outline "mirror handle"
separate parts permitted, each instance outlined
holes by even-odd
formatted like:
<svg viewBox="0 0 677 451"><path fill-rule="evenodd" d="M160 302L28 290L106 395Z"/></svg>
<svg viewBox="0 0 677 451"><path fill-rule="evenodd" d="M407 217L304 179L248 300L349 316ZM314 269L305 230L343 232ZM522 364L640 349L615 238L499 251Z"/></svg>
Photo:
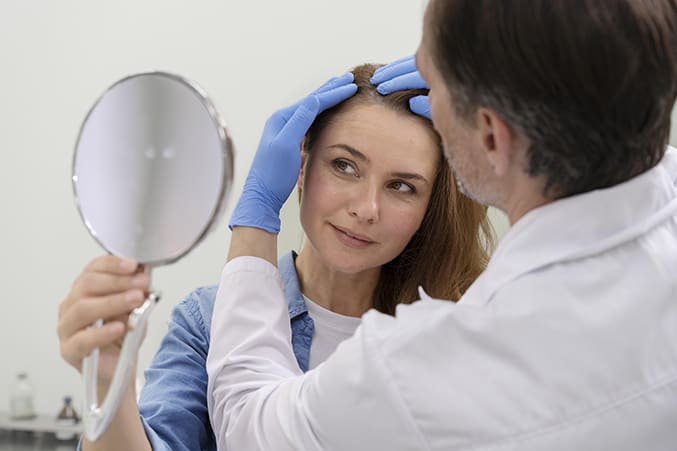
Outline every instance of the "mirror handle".
<svg viewBox="0 0 677 451"><path fill-rule="evenodd" d="M99 348L94 349L83 361L83 374L85 394L84 428L87 439L91 442L95 442L107 429L117 411L118 405L129 382L131 370L134 366L144 334L145 325L152 310L160 299L160 294L152 291L143 304L131 313L127 324L131 329L125 336L116 368L110 386L102 404L98 406L97 379L97 373L99 354ZM103 320L97 320L91 327L101 327Z"/></svg>

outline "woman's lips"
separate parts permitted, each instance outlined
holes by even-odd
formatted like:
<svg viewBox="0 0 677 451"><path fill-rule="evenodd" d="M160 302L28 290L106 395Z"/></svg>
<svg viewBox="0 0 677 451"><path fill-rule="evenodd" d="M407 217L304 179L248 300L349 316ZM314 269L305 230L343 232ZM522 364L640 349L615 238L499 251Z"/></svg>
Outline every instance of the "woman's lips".
<svg viewBox="0 0 677 451"><path fill-rule="evenodd" d="M348 229L336 226L332 224L333 229L334 229L339 240L344 244L350 247L357 248L361 249L367 247L375 242L366 236L354 233Z"/></svg>

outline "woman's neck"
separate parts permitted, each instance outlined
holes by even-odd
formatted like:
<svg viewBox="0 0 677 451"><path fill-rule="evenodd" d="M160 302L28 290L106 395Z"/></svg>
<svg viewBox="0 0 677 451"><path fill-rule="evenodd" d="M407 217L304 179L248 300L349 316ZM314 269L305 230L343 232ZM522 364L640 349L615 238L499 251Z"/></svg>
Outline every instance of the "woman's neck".
<svg viewBox="0 0 677 451"><path fill-rule="evenodd" d="M299 280L301 291L304 295L317 304L336 313L348 316L359 317L372 307L374 295L380 272L380 267L353 274L341 273L331 268L322 260L309 243L305 243L295 261L295 265Z"/></svg>

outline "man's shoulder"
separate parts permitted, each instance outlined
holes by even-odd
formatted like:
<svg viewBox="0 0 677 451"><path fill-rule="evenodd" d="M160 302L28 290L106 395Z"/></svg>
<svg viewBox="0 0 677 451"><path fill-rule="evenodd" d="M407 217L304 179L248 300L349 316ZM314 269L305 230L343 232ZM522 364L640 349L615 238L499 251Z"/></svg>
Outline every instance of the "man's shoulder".
<svg viewBox="0 0 677 451"><path fill-rule="evenodd" d="M439 319L452 313L456 308L456 304L450 301L429 298L420 300L410 304L398 304L395 316L385 314L372 309L363 315L361 327L366 338L376 342L382 350L399 346L407 342L413 341L421 334L430 333Z"/></svg>

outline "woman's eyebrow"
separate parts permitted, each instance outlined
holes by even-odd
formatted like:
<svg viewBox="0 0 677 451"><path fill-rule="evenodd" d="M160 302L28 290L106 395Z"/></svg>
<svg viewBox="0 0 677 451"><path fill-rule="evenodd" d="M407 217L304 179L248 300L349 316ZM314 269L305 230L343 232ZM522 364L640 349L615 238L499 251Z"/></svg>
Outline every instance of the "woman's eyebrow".
<svg viewBox="0 0 677 451"><path fill-rule="evenodd" d="M410 180L419 181L423 183L428 183L428 181L425 177L421 175L416 173L396 172L391 175L397 178L401 178L406 180Z"/></svg>
<svg viewBox="0 0 677 451"><path fill-rule="evenodd" d="M353 147L342 143L338 143L327 147L332 148L337 148L342 149L350 153L354 157L365 162L370 162L369 158L361 152Z"/></svg>
<svg viewBox="0 0 677 451"><path fill-rule="evenodd" d="M353 147L342 143L338 143L327 147L330 148L336 148L344 150L349 153L357 159L367 162L370 162L369 158L361 152ZM394 172L390 174L396 178L401 178L406 180L419 181L428 184L428 180L423 176L417 173L401 172Z"/></svg>

